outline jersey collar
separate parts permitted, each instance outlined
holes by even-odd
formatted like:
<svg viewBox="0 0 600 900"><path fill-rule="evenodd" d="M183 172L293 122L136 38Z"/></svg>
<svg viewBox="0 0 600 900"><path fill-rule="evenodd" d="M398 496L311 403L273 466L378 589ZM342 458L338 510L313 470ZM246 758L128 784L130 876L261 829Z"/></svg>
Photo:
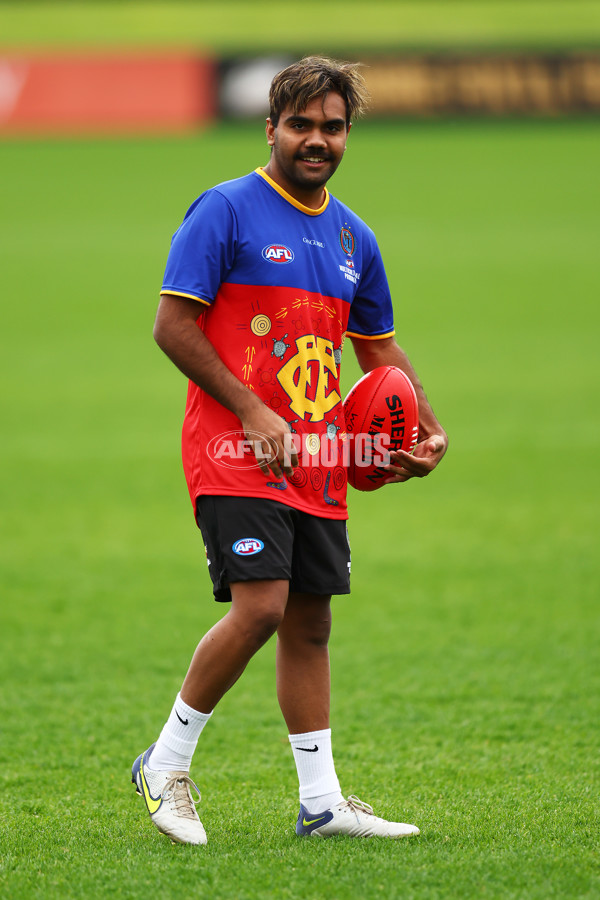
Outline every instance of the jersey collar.
<svg viewBox="0 0 600 900"><path fill-rule="evenodd" d="M254 171L260 176L288 202L302 212L308 215L315 216L322 214L328 206L330 197L328 190L324 187L325 193L325 198L323 203L319 208L315 209L308 207L301 203L293 197L279 185L269 176L266 173L262 167L258 167Z"/></svg>

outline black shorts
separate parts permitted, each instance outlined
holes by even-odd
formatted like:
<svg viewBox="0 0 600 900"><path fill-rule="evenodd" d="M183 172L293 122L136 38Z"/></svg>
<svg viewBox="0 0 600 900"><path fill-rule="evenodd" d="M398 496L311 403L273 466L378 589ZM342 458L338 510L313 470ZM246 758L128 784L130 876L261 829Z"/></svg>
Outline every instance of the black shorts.
<svg viewBox="0 0 600 900"><path fill-rule="evenodd" d="M289 591L326 595L350 593L350 551L345 520L339 520L316 517L273 500L247 497L211 496L198 497L196 509L196 519L204 540L215 600L226 602L232 600L229 586L231 582L280 579L289 581Z"/></svg>

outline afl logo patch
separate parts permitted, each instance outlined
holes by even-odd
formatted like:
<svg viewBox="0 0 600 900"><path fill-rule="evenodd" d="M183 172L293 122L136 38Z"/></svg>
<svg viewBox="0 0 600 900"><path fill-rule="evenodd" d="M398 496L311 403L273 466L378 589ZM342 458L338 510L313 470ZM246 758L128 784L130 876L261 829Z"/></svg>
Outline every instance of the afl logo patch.
<svg viewBox="0 0 600 900"><path fill-rule="evenodd" d="M236 541L232 546L233 551L238 555L243 556L248 556L258 554L264 547L264 543L258 539L254 538L244 538Z"/></svg>
<svg viewBox="0 0 600 900"><path fill-rule="evenodd" d="M355 239L350 229L343 227L340 233L340 243L343 250L346 255L351 256L353 255L355 248Z"/></svg>
<svg viewBox="0 0 600 900"><path fill-rule="evenodd" d="M264 247L262 251L262 257L267 261L280 264L291 263L294 259L294 253L290 248L284 245L276 244L272 244Z"/></svg>

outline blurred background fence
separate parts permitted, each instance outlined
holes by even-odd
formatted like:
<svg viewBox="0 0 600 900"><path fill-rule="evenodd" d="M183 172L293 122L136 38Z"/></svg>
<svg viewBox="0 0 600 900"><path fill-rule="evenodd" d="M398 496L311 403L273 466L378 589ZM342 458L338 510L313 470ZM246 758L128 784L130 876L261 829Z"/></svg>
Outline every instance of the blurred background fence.
<svg viewBox="0 0 600 900"><path fill-rule="evenodd" d="M563 4L549 0L492 0L488 2L397 2L304 4L298 27L278 32L273 8L261 3L231 3L42 3L0 4L0 134L185 133L220 118L265 115L268 85L274 73L291 60L315 51L362 61L373 100L373 115L423 117L451 115L523 116L596 115L600 112L600 4L583 0ZM304 32L306 19L314 30L317 19L323 22L322 37L309 39ZM374 22L378 22L379 41L370 33Z"/></svg>

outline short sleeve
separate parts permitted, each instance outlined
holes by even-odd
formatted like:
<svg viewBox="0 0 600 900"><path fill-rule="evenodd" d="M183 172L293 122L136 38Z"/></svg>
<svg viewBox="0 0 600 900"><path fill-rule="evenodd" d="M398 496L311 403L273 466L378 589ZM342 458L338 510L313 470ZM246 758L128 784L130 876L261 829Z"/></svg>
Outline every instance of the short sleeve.
<svg viewBox="0 0 600 900"><path fill-rule="evenodd" d="M364 269L354 298L351 305L347 328L347 333L352 336L368 338L382 338L394 335L394 326L392 300L380 250L373 235L369 253L363 259Z"/></svg>
<svg viewBox="0 0 600 900"><path fill-rule="evenodd" d="M185 218L173 237L166 267L161 293L170 293L212 303L222 282L226 281L234 261L238 236L237 221L232 207L222 194L213 189L202 194L187 211Z"/></svg>

